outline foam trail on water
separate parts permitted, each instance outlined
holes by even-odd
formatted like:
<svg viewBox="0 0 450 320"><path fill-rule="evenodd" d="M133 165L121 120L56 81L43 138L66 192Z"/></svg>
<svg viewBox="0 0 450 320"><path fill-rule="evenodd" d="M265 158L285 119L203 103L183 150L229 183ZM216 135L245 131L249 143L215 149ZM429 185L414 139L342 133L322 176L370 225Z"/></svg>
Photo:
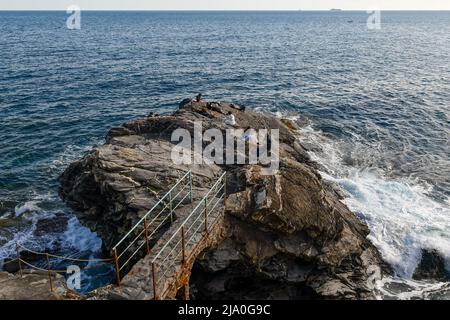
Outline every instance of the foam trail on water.
<svg viewBox="0 0 450 320"><path fill-rule="evenodd" d="M14 220L16 224L14 227L10 227L5 231L9 231L2 237L5 242L0 247L0 270L3 266L2 264L4 259L14 257L16 256L16 244L19 243L23 244L27 242L31 248L36 248L34 233L38 219L37 212L39 215L46 216L39 205L39 198L35 196L33 199L15 207L13 212L8 215L16 219ZM1 218L3 219L7 218L8 214ZM19 223L20 220L27 222L24 223Z"/></svg>
<svg viewBox="0 0 450 320"><path fill-rule="evenodd" d="M4 233L1 237L3 243L0 247L0 262L7 258L16 257L16 243L20 243L30 249L38 251L53 250L62 251L64 255L69 255L74 257L81 256L88 256L93 257L101 253L102 241L97 234L82 226L77 217L70 213L64 213L68 218L66 231L62 233L58 232L54 232L50 229L47 233L39 236L35 235L38 222L43 219L51 219L62 214L58 207L50 209L43 209L46 203L54 201L54 195L48 194L41 195L35 194L30 200L16 206L13 212L2 219L9 219L11 226Z"/></svg>
<svg viewBox="0 0 450 320"><path fill-rule="evenodd" d="M3 267L3 265L4 259L12 257L16 258L16 244L19 243L23 243L27 241L32 238L33 238L33 234L35 227L35 225L33 225L21 232L18 232L14 233L13 237L8 240L10 241L8 241L1 246L0 247L0 271Z"/></svg>
<svg viewBox="0 0 450 320"><path fill-rule="evenodd" d="M27 201L29 202L25 202L23 205L19 205L15 207L15 216L18 217L24 214L24 213L33 212L37 212L41 211L41 209L38 205L38 202L36 201Z"/></svg>

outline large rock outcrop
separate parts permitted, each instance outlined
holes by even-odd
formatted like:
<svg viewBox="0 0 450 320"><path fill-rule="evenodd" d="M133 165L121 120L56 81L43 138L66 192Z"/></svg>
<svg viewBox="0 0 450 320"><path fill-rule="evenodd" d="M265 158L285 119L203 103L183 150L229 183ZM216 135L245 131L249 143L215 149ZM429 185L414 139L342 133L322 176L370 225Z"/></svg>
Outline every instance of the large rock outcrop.
<svg viewBox="0 0 450 320"><path fill-rule="evenodd" d="M263 176L259 166L242 167L231 171L229 175L230 186L228 191L227 210L229 222L229 238L218 247L206 252L203 258L198 259L197 271L199 276L194 273L192 284L197 288L199 298L236 298L249 299L264 298L268 299L285 298L373 298L373 284L387 268L383 263L378 252L366 238L369 232L368 227L353 214L323 182L315 170L307 163L300 162L296 150L285 144L281 150L281 164L279 173L272 176Z"/></svg>
<svg viewBox="0 0 450 320"><path fill-rule="evenodd" d="M239 110L237 106L222 103L185 100L174 114L169 116L151 115L144 119L132 121L110 131L105 144L94 149L82 159L70 165L61 177L61 195L78 213L80 220L103 238L106 249L110 249L169 188L187 170L192 169L194 174L194 199L200 199L219 172L226 171L228 176L225 224L227 237L215 247L205 250L198 258L192 271L191 294L193 298L202 299L242 298L293 299L314 298L357 299L374 298L373 283L388 271L375 247L367 240L368 228L340 201L338 192L323 181L311 162L305 149L297 140L297 123L260 113ZM195 121L202 121L203 129L216 128L224 132L229 128L223 121L225 114L232 111L239 127L280 129L280 169L275 175L262 175L262 165L177 165L172 162L170 154L174 144L171 140L172 131L181 127L193 133Z"/></svg>
<svg viewBox="0 0 450 320"><path fill-rule="evenodd" d="M192 292L200 299L274 299L337 298L358 299L373 298L374 282L381 277L381 273L387 269L382 262L379 253L366 238L369 232L366 225L357 219L354 214L331 193L326 190L313 169L283 156L283 162L280 172L274 176L261 176L257 167L239 169L231 174L239 187L234 190L230 190L226 208L228 215L229 237L217 247L207 251L198 260L191 282L194 288Z"/></svg>

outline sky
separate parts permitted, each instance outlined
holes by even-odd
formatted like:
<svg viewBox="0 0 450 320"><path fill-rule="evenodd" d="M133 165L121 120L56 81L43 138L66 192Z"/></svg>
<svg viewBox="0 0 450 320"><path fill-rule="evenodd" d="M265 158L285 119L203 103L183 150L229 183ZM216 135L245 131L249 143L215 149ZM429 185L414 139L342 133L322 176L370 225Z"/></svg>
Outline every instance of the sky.
<svg viewBox="0 0 450 320"><path fill-rule="evenodd" d="M372 8L379 8L382 10L450 10L450 0L125 0L17 0L0 0L0 10L65 10L71 5L76 5L85 10L200 10L311 10L328 10L332 8L338 8L346 10L366 10Z"/></svg>

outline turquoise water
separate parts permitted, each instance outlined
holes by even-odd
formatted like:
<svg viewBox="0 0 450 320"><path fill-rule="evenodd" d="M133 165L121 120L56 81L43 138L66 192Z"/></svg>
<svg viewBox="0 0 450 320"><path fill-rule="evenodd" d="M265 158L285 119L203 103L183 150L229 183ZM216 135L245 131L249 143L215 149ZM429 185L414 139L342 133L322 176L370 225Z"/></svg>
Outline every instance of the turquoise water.
<svg viewBox="0 0 450 320"><path fill-rule="evenodd" d="M256 109L292 116L300 115L309 119L311 125L303 129L302 140L320 145L312 154L323 166L324 175L342 185L348 194L347 202L372 229L371 239L402 278L409 279L418 261L421 248L435 248L450 260L450 119L450 12L382 12L381 30L371 31L366 28L367 13L363 12L228 13L224 12L82 12L82 30L67 30L65 12L0 12L0 125L2 132L0 143L0 216L10 226L0 229L0 260L13 254L15 240L41 250L49 249L84 257L101 257L100 239L79 224L71 211L59 199L57 177L67 165L95 145L101 143L108 129L130 119L144 116L150 112L169 113L183 98L201 92L209 99L233 101ZM72 219L68 231L40 237L33 235L37 220L62 213ZM89 288L110 280L107 270L96 279L86 277Z"/></svg>

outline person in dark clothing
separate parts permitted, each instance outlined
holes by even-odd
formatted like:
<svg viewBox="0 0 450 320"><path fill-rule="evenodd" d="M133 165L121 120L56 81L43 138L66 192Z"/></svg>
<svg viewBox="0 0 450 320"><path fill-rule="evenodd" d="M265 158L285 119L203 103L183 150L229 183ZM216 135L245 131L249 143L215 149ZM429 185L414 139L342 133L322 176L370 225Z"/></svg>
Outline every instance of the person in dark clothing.
<svg viewBox="0 0 450 320"><path fill-rule="evenodd" d="M202 98L202 94L200 92L196 97L196 102L201 102Z"/></svg>
<svg viewBox="0 0 450 320"><path fill-rule="evenodd" d="M246 108L245 106L237 106L233 104L230 104L230 108L231 107L240 111L245 112Z"/></svg>

